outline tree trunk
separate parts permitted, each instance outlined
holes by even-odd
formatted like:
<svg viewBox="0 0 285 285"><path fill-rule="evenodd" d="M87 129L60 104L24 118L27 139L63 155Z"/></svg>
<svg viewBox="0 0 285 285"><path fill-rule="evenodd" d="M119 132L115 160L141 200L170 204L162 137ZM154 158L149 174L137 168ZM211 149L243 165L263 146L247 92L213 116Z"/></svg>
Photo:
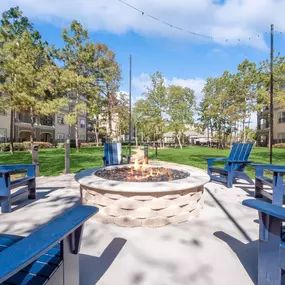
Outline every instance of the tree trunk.
<svg viewBox="0 0 285 285"><path fill-rule="evenodd" d="M10 121L10 153L13 154L14 152L14 144L13 146L14 138L14 113L15 115L14 109L11 108Z"/></svg>
<svg viewBox="0 0 285 285"><path fill-rule="evenodd" d="M180 148L181 150L182 148L182 143L181 145L180 135L178 134L176 135Z"/></svg>
<svg viewBox="0 0 285 285"><path fill-rule="evenodd" d="M244 117L242 122L243 136L243 143L247 142L246 141L246 137L245 126L245 119Z"/></svg>
<svg viewBox="0 0 285 285"><path fill-rule="evenodd" d="M75 130L75 136L76 152L80 151L79 150L79 141L78 126L78 111L76 111L76 115ZM79 94L77 90L76 95L76 103L75 101L76 107L79 103Z"/></svg>
<svg viewBox="0 0 285 285"><path fill-rule="evenodd" d="M109 134L108 133L110 140L112 140L113 131L112 130L112 114L110 108L108 111L108 120Z"/></svg>
<svg viewBox="0 0 285 285"><path fill-rule="evenodd" d="M99 135L97 131L95 131L96 147L97 146L98 148L99 144Z"/></svg>
<svg viewBox="0 0 285 285"><path fill-rule="evenodd" d="M135 127L135 136L136 144L136 148L138 148L138 136L137 127Z"/></svg>
<svg viewBox="0 0 285 285"><path fill-rule="evenodd" d="M31 147L32 149L32 145L34 141L34 121L35 117L34 116L33 110L34 109L30 108L30 112L31 124L31 128L30 139Z"/></svg>

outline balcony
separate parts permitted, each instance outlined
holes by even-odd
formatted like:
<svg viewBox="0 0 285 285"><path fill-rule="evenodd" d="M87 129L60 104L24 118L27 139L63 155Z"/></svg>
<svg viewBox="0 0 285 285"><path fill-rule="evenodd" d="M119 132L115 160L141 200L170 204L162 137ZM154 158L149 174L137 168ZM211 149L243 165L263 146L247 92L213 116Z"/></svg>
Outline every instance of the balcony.
<svg viewBox="0 0 285 285"><path fill-rule="evenodd" d="M40 119L40 125L43 126L54 126L54 121L52 116L41 116Z"/></svg>
<svg viewBox="0 0 285 285"><path fill-rule="evenodd" d="M19 114L18 112L18 117L16 118L16 122L19 123L24 123L31 124L32 120L31 122L31 118L29 114L20 112Z"/></svg>

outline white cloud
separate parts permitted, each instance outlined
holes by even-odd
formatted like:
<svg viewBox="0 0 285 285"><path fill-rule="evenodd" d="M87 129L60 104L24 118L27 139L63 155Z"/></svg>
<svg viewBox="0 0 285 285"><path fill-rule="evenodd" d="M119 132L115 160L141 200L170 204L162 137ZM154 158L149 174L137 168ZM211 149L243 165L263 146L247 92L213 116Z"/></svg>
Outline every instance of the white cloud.
<svg viewBox="0 0 285 285"><path fill-rule="evenodd" d="M236 38L239 37L241 41L261 49L266 48L262 35L263 31L268 31L271 23L275 23L279 30L285 30L285 19L284 15L285 7L285 1L277 0L228 0L222 5L214 5L211 0L146 0L142 1L134 0L125 0L130 4L156 17L188 30L220 38L215 41L221 44L225 44L224 37L230 38L228 44L237 44ZM3 11L12 6L18 5L30 18L53 23L61 26L69 24L71 20L76 19L82 23L92 31L102 30L118 34L124 33L130 30L134 31L144 36L166 37L171 39L176 38L184 38L199 42L201 39L162 24L128 7L117 0L10 0L1 0L1 7ZM262 36L257 37L258 33ZM247 38L251 38L250 42Z"/></svg>
<svg viewBox="0 0 285 285"><path fill-rule="evenodd" d="M164 78L166 86L173 85L177 85L190 88L194 90L197 102L201 101L202 95L202 90L206 82L204 79L200 78L185 79L181 78L174 77L170 79ZM146 91L146 87L150 85L151 81L149 75L145 73L141 73L140 76L136 77L133 78L133 86L135 89L135 93L139 96L136 96L136 100L137 99L141 98L141 94L145 92Z"/></svg>

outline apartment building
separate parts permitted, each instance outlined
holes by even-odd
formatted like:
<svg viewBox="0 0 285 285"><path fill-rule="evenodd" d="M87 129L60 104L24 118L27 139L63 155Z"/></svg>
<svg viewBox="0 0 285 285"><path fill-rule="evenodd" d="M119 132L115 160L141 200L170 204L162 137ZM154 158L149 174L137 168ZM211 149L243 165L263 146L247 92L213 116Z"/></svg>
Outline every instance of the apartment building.
<svg viewBox="0 0 285 285"><path fill-rule="evenodd" d="M269 142L269 136L270 116L270 112L269 107L265 106L262 111L258 113L257 118L257 144L260 146L267 146ZM275 105L274 103L273 114L273 137L274 141L273 142L274 144L279 143L285 143L285 110L284 108L280 108L280 106L276 103Z"/></svg>
<svg viewBox="0 0 285 285"><path fill-rule="evenodd" d="M74 126L70 127L70 126L64 123L64 116L68 111L68 109L63 109L60 113L50 116L38 116L35 118L34 129L34 141L40 141L49 142L53 143L57 141L64 141L68 136L70 131L70 137L73 141L75 138ZM14 117L14 139L16 142L29 141L31 132L31 119L29 114L21 112L15 112ZM8 142L10 139L10 137L11 111L5 111L0 114L0 142ZM87 114L80 112L77 124L78 124L79 140L86 141L88 136L87 129ZM69 107L72 108L72 102Z"/></svg>

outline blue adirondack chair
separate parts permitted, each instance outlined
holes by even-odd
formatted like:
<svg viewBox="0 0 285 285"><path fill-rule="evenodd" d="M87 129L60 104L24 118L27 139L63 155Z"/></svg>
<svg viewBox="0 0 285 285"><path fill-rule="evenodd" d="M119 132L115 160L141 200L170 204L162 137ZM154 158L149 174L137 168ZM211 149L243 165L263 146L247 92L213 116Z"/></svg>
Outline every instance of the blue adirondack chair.
<svg viewBox="0 0 285 285"><path fill-rule="evenodd" d="M26 237L13 236L4 234L0 234L0 284L11 285L68 285L79 285L79 252L84 223L98 211L97 207L79 205L68 211L64 214Z"/></svg>
<svg viewBox="0 0 285 285"><path fill-rule="evenodd" d="M122 144L120 143L105 143L104 146L104 156L102 157L104 164L104 166L117 165L123 164L124 162L123 160L125 157L127 165L129 162L130 164L130 158L132 157L128 156L122 155Z"/></svg>
<svg viewBox="0 0 285 285"><path fill-rule="evenodd" d="M244 172L244 167L252 162L248 160L250 154L253 147L253 143L235 143L232 147L230 154L228 158L207 158L208 168L208 174L213 181L221 182L226 184L228 188L232 188L233 183L235 179L240 178L238 179L243 179L247 181L251 184L253 184L252 180ZM213 161L225 161L226 163L224 168L213 167Z"/></svg>
<svg viewBox="0 0 285 285"><path fill-rule="evenodd" d="M259 235L258 258L258 285L281 285L282 270L285 270L285 244L284 229L281 223L285 221L285 208L260 200L251 199L243 201L243 205L250 207L259 211L259 228L260 226Z"/></svg>
<svg viewBox="0 0 285 285"><path fill-rule="evenodd" d="M40 164L12 164L10 165L0 165L0 197L1 209L2 213L7 213L11 212L11 203L19 199L27 194L29 199L36 199L36 167ZM14 171L26 171L27 173L26 177L21 178L11 181L10 176ZM11 190L20 186L24 186L27 185L28 187L27 191L23 191L23 189L12 194L11 195Z"/></svg>
<svg viewBox="0 0 285 285"><path fill-rule="evenodd" d="M284 174L285 176L285 166L280 165L264 164L252 164L255 168L255 198L261 198L265 197L273 201L272 203L277 205L282 206L285 193ZM264 190L264 185L270 186L272 191L271 194L268 190ZM273 173L271 177L265 175L265 171Z"/></svg>

